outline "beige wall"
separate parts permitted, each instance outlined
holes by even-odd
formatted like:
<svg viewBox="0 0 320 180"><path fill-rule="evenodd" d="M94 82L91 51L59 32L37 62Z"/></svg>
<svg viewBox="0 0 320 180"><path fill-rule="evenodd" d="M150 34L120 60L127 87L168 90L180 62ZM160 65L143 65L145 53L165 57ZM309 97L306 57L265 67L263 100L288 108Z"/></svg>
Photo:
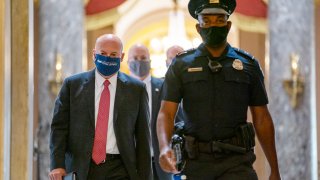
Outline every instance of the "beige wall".
<svg viewBox="0 0 320 180"><path fill-rule="evenodd" d="M260 64L262 69L265 70L265 43L266 39L265 34L261 33L249 32L240 30L239 35L239 48L240 48L248 52L252 55L258 60ZM260 145L256 139L257 144L255 148L255 152L257 157L257 159L254 164L254 167L256 171L259 178L260 179L267 179L266 159L262 149ZM248 120L251 121L251 115L252 114L248 113Z"/></svg>
<svg viewBox="0 0 320 180"><path fill-rule="evenodd" d="M0 83L2 83L0 86L0 179L3 179L3 173L4 175L3 168L3 150L4 144L3 140L4 132L3 128L4 122L4 115L3 111L4 97L4 93L3 95L4 89L4 16L5 18L4 11L5 10L4 5L5 1L3 0L1 1L0 2Z"/></svg>
<svg viewBox="0 0 320 180"><path fill-rule="evenodd" d="M29 70L28 66L30 61L28 57L29 53L29 25L28 27L30 13L29 12L29 0L11 0L11 49L11 113L11 147L10 154L11 152L10 161L10 179L28 179L29 172L28 171L28 163L29 141L28 137L29 127L29 119L29 109L28 98L31 94L28 94L28 84L29 80L28 78Z"/></svg>
<svg viewBox="0 0 320 180"><path fill-rule="evenodd" d="M240 31L239 35L240 43L240 48L248 52L254 56L255 58L259 60L260 65L263 70L265 69L265 44L266 38L265 34L261 33L249 32L244 31Z"/></svg>

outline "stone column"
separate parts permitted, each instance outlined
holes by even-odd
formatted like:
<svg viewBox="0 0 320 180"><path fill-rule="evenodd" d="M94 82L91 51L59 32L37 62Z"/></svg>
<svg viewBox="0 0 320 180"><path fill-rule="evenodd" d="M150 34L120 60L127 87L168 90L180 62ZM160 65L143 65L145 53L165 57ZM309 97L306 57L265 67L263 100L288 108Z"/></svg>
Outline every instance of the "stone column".
<svg viewBox="0 0 320 180"><path fill-rule="evenodd" d="M319 78L320 76L320 1L317 1L317 4L315 10L316 18L315 16L316 36L316 77ZM317 81L317 88L316 94L317 98L317 122L320 122L320 82L318 79ZM318 158L318 178L320 178L320 147L318 147L318 154L317 152ZM320 144L320 123L317 123L317 143Z"/></svg>
<svg viewBox="0 0 320 180"><path fill-rule="evenodd" d="M9 112L4 112L12 114L10 120L6 119L6 122L10 124L10 144L5 144L5 147L10 146L10 179L32 179L32 161L33 139L32 135L33 123L33 90L33 31L33 1L29 0L10 0L11 36L11 51L7 53L11 53L11 66L6 68L11 70L11 77L7 76L6 78L10 78L11 88L11 108ZM10 94L5 94L5 96L10 96Z"/></svg>
<svg viewBox="0 0 320 180"><path fill-rule="evenodd" d="M315 96L315 64L314 7L314 1L310 0L301 2L301 0L270 0L269 5L270 55L270 72L269 70L270 91L269 96L270 102L269 107L274 120L276 131L276 142L279 162L282 179L298 180L303 179L316 179L316 148L315 141L316 132L315 101L314 103ZM295 109L290 104L290 98L284 89L283 80L292 78L291 69L291 61L290 59L291 53L297 53L300 57L298 67L301 75L305 81L303 94Z"/></svg>
<svg viewBox="0 0 320 180"><path fill-rule="evenodd" d="M4 51L4 41L5 33L4 29L5 19L5 1L0 1L0 59L2 59L2 61L0 61L0 80L1 84L0 89L0 138L0 179L4 179L3 175L4 173L4 165L3 167L4 161L4 147L4 143L3 139L4 135L4 126L3 128L4 122L4 74L5 76L4 70L5 72L4 65L4 56L5 58Z"/></svg>
<svg viewBox="0 0 320 180"><path fill-rule="evenodd" d="M55 97L52 93L50 89L49 81L55 78L55 66L57 54L61 55L62 61L62 73L64 77L77 73L82 71L82 44L84 27L83 20L84 13L83 10L83 0L40 0L39 5L39 61L38 78L39 106L38 115L39 119L38 140L38 169L39 175L38 179L42 179L44 180L48 179L49 167L49 141L50 125L52 118Z"/></svg>

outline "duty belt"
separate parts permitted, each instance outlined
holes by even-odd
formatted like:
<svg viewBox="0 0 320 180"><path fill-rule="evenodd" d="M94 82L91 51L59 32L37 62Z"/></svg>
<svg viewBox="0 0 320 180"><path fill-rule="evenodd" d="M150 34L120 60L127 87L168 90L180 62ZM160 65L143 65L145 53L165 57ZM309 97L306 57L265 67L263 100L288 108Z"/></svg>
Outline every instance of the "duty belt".
<svg viewBox="0 0 320 180"><path fill-rule="evenodd" d="M212 141L210 142L198 142L198 144L199 152L204 153L220 153L228 151L236 152L240 153L244 153L243 154L247 152L246 148L245 148L238 146L222 142L218 141Z"/></svg>
<svg viewBox="0 0 320 180"><path fill-rule="evenodd" d="M185 149L187 153L189 158L195 158L197 157L199 152L202 153L223 153L232 152L243 153L243 154L252 150L255 145L255 137L254 128L252 124L252 123L247 122L247 123L241 125L237 127L235 131L235 135L232 137L228 139L219 140L215 140L207 142L203 142L196 139L195 137L191 136L185 135Z"/></svg>

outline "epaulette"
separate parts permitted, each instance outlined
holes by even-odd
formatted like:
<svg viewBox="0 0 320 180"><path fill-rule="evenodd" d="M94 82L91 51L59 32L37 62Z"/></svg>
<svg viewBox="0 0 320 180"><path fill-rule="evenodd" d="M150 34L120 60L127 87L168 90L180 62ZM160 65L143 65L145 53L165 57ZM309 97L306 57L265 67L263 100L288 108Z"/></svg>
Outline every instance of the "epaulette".
<svg viewBox="0 0 320 180"><path fill-rule="evenodd" d="M255 57L250 54L247 52L243 50L238 48L234 48L235 51L241 56L252 61L256 61Z"/></svg>
<svg viewBox="0 0 320 180"><path fill-rule="evenodd" d="M181 52L176 55L176 57L178 57L189 54L193 52L194 52L195 49L193 48L191 49L189 49Z"/></svg>

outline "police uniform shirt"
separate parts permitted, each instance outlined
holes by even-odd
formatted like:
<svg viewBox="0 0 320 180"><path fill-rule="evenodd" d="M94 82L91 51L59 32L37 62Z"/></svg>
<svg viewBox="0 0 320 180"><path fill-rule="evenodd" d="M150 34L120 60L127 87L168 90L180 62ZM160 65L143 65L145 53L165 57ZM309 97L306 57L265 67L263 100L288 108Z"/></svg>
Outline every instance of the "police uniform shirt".
<svg viewBox="0 0 320 180"><path fill-rule="evenodd" d="M246 122L248 106L260 106L268 104L268 100L264 85L264 78L260 67L258 63L253 57L241 50L234 48L229 45L226 48L222 56L218 58L213 58L202 43L197 49L184 52L176 57L172 63L166 74L163 89L163 100L179 103L183 98L185 117L185 133L195 137L201 141L221 140L232 137L237 126ZM208 65L209 59L214 60L222 65L222 69L218 72L212 73Z"/></svg>

